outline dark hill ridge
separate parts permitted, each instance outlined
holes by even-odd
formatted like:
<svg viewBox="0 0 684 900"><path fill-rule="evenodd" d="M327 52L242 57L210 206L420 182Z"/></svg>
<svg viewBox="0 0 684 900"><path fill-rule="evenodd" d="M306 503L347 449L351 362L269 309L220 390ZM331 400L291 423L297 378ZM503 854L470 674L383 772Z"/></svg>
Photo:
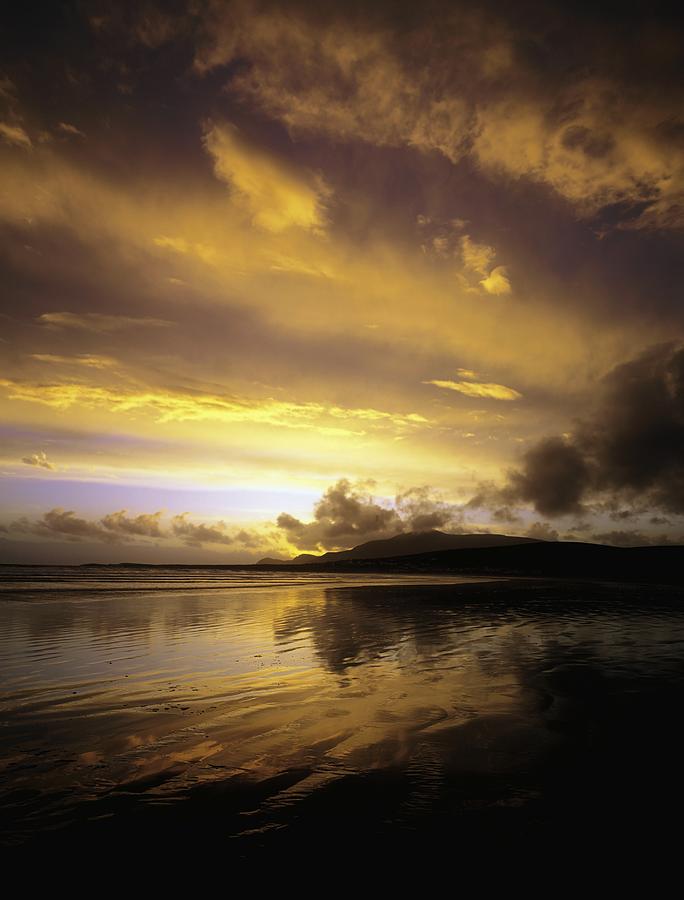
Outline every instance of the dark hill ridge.
<svg viewBox="0 0 684 900"><path fill-rule="evenodd" d="M487 533L453 534L432 530L424 532L401 533L391 538L365 542L348 550L327 552L321 555L309 554L300 554L291 561L268 558L261 559L256 565L302 565L328 563L345 560L374 559L412 555L444 550L482 548L513 544L534 543L534 539Z"/></svg>
<svg viewBox="0 0 684 900"><path fill-rule="evenodd" d="M331 563L305 566L306 570L397 572L559 578L574 580L598 580L631 583L658 584L684 584L684 546L621 548L592 544L538 541L530 543L481 548L449 550L391 558L340 560Z"/></svg>

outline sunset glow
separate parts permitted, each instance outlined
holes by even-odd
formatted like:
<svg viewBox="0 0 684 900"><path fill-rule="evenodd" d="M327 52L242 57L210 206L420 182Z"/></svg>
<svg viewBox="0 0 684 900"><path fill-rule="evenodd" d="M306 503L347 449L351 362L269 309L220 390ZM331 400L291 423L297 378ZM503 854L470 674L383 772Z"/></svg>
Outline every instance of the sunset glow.
<svg viewBox="0 0 684 900"><path fill-rule="evenodd" d="M484 530L620 543L681 542L684 531L681 317L683 186L681 95L676 79L681 47L668 21L615 30L609 20L541 5L537 14L499 4L358 5L345 16L339 6L240 2L87 4L66 15L56 3L41 22L5 32L0 82L0 225L2 236L0 547L3 562L237 562L345 547L415 527L417 519L448 531ZM671 451L653 454L658 435Z"/></svg>

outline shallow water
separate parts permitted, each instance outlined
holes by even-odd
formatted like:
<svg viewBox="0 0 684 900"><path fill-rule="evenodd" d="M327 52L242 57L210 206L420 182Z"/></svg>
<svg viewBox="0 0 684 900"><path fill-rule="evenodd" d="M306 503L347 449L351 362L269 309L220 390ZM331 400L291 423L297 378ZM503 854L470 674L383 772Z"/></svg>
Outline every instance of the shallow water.
<svg viewBox="0 0 684 900"><path fill-rule="evenodd" d="M346 576L201 570L7 569L0 576L0 792L5 840L10 846L93 828L115 841L152 823L156 833L224 841L236 855L272 849L331 827L356 839L422 835L529 830L587 815L587 808L637 825L681 791L679 721L684 682L684 607L676 590L649 587L392 576Z"/></svg>

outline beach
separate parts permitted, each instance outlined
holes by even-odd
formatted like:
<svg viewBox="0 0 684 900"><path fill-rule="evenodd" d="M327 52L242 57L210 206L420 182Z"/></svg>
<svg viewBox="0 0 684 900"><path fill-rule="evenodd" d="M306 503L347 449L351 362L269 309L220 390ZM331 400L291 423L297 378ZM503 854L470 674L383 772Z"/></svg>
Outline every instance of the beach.
<svg viewBox="0 0 684 900"><path fill-rule="evenodd" d="M73 842L122 848L136 839L219 846L235 862L287 853L301 844L366 848L436 846L447 839L463 845L482 839L508 842L582 824L587 835L600 822L631 836L648 835L682 791L678 718L684 674L684 609L677 588L565 581L305 573L251 573L247 570L7 567L0 596L0 718L3 736L0 770L3 845L8 851Z"/></svg>

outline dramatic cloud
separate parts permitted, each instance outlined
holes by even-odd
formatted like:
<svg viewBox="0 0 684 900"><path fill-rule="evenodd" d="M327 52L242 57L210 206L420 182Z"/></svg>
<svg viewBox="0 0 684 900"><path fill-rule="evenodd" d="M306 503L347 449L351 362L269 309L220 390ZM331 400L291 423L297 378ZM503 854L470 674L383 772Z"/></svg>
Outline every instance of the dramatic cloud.
<svg viewBox="0 0 684 900"><path fill-rule="evenodd" d="M539 5L533 31L522 17L508 19L504 7L498 12L466 6L442 8L439 14L406 33L375 21L349 23L341 18L323 22L280 9L245 3L211 7L204 23L204 39L196 54L196 68L201 72L240 60L249 61L229 81L229 89L293 129L384 146L407 146L440 153L455 163L467 155L490 174L528 178L546 185L575 206L580 216L591 216L607 206L627 205L625 221L634 227L681 227L684 166L679 141L681 108L676 90L658 91L658 84L625 76L630 58L635 69L649 65L654 81L661 73L647 41L640 46L618 40L600 21L571 18L555 7ZM547 47L538 46L544 36L551 46L561 32L570 45L584 45L585 66L552 67ZM670 57L663 52L661 67L666 76ZM429 48L429 65L422 53Z"/></svg>
<svg viewBox="0 0 684 900"><path fill-rule="evenodd" d="M586 536L624 529L680 535L681 480L673 368L655 377L643 364L611 385L602 376L656 344L684 341L681 301L683 149L681 15L623 4L618 14L596 6L541 3L307 3L302 0L146 0L141 4L53 4L47 28L27 27L24 6L9 4L19 27L0 28L0 307L0 463L5 527L14 519L44 536L82 543L61 547L12 531L13 559L125 560L246 561L269 552L290 557L298 533L306 546L340 547L408 528L465 528L458 505L478 491L466 510L471 528L523 532L536 521ZM352 512L334 494L316 519L308 504L347 472ZM659 388L628 404L624 396L653 381ZM437 484L445 501L405 486ZM570 513L574 518L561 526L550 517Z"/></svg>
<svg viewBox="0 0 684 900"><path fill-rule="evenodd" d="M559 541L559 534L557 530L552 527L549 523L536 521L525 531L526 536L537 540L550 541Z"/></svg>
<svg viewBox="0 0 684 900"><path fill-rule="evenodd" d="M362 487L354 487L347 479L342 479L329 488L314 508L314 521L306 524L286 513L282 513L277 520L278 527L284 530L290 542L301 549L334 549L346 547L365 540L390 536L402 530L400 517L395 509L378 504Z"/></svg>
<svg viewBox="0 0 684 900"><path fill-rule="evenodd" d="M592 415L580 421L572 437L546 437L525 454L521 468L511 474L508 485L500 493L506 500L531 503L541 514L555 516L578 511L583 502L596 498L612 499L613 509L617 501L639 502L643 508L659 508L672 513L684 514L684 347L671 344L658 346L611 371L603 380Z"/></svg>
<svg viewBox="0 0 684 900"><path fill-rule="evenodd" d="M660 535L656 537L651 535L647 535L637 530L613 530L613 531L601 533L593 533L590 541L598 543L624 547L645 546L653 544L658 545L663 545L669 543L669 538L665 535Z"/></svg>
<svg viewBox="0 0 684 900"><path fill-rule="evenodd" d="M46 453L43 451L37 454L33 454L22 458L22 462L26 465L43 468L49 470L53 470L56 468L48 459Z"/></svg>
<svg viewBox="0 0 684 900"><path fill-rule="evenodd" d="M562 438L550 437L541 441L525 454L522 468L511 475L509 488L504 492L505 499L531 503L539 513L550 516L575 512L580 509L580 503L591 482L590 469L580 449Z"/></svg>
<svg viewBox="0 0 684 900"><path fill-rule="evenodd" d="M594 418L580 428L577 437L578 444L593 462L595 470L594 478L597 489L641 498L665 510L678 513L684 512L684 348L676 345L662 345L613 370L604 382L600 407Z"/></svg>
<svg viewBox="0 0 684 900"><path fill-rule="evenodd" d="M460 508L441 500L428 487L413 488L398 494L393 505L384 505L375 501L364 485L353 485L348 479L341 479L327 490L315 506L313 521L306 523L287 513L282 513L277 520L278 527L284 531L290 543L302 550L328 550L344 548L369 540L384 538L406 531L422 531L445 527L461 521Z"/></svg>
<svg viewBox="0 0 684 900"><path fill-rule="evenodd" d="M682 156L676 142L668 132L668 120L676 114L673 108L631 85L629 90L621 92L619 84L608 79L594 77L565 85L555 103L540 93L534 99L524 95L481 106L478 110L478 128L472 151L482 166L518 177L524 176L548 185L573 204L580 215L593 216L606 207L622 203L635 211L625 216L625 222L633 227L680 228L684 223L681 211L683 180Z"/></svg>
<svg viewBox="0 0 684 900"><path fill-rule="evenodd" d="M466 137L469 117L468 105L456 94L434 95L429 67L407 68L400 57L388 48L386 35L372 30L355 30L341 20L321 26L302 16L292 17L287 10L273 9L263 13L251 4L237 4L222 8L213 6L206 20L205 41L196 54L196 67L200 73L243 57L251 64L232 79L231 88L296 130L324 131L342 139L360 139L391 146L409 145L438 149L452 159L459 156L458 135Z"/></svg>
<svg viewBox="0 0 684 900"><path fill-rule="evenodd" d="M477 492L464 505L464 511L488 511L493 521L518 526L522 521L517 508L517 501L510 489L504 488L493 482L479 483Z"/></svg>
<svg viewBox="0 0 684 900"><path fill-rule="evenodd" d="M431 488L425 486L412 488L397 495L395 499L395 506L402 520L403 529L409 531L424 531L447 528L451 531L458 529L462 520L462 512L461 507L440 499Z"/></svg>

